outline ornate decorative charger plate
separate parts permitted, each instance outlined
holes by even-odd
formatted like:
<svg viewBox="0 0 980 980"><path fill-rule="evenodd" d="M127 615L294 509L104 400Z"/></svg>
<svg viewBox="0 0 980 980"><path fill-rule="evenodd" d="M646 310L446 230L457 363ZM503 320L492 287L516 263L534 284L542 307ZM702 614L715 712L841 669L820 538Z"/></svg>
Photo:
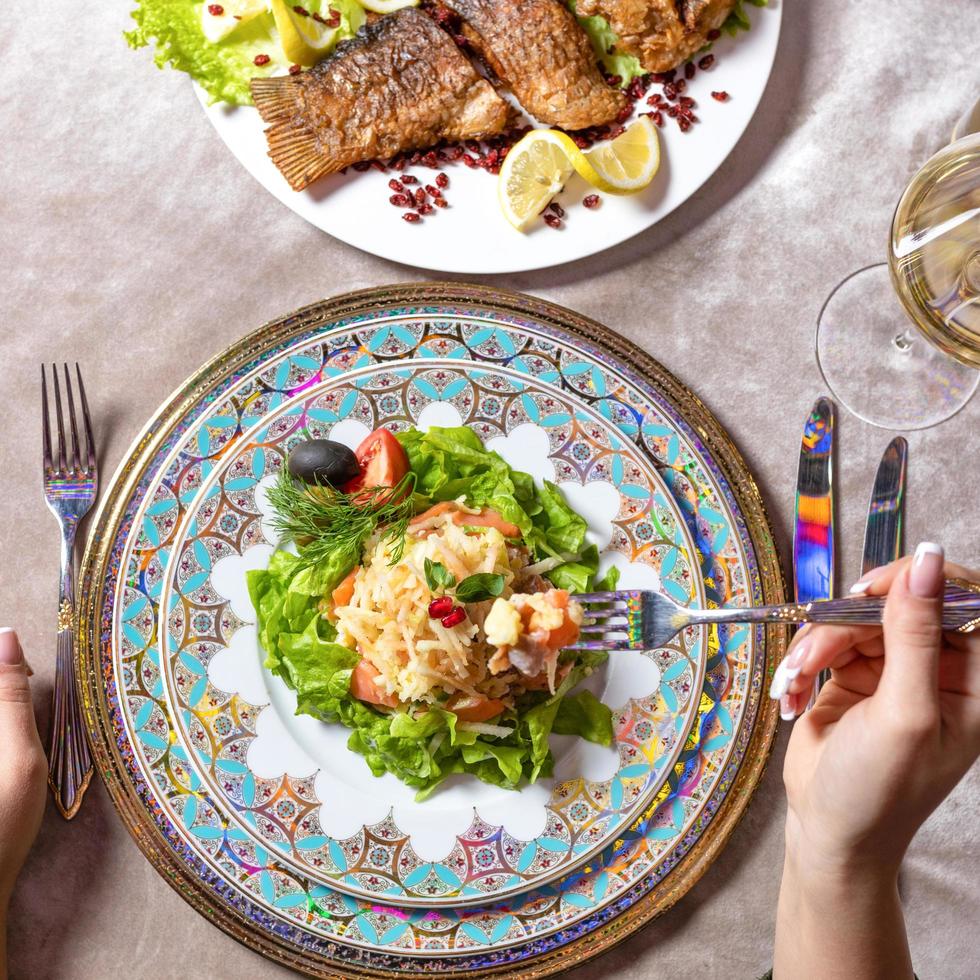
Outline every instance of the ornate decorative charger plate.
<svg viewBox="0 0 980 980"><path fill-rule="evenodd" d="M352 442L375 425L469 424L516 466L559 480L626 581L662 588L683 601L740 604L782 597L782 583L759 496L736 451L704 406L655 362L597 324L535 299L485 289L427 284L355 293L299 311L252 334L197 373L153 419L112 482L86 553L79 623L80 675L94 747L114 800L144 851L189 901L239 940L316 975L369 976L422 972L543 976L604 948L677 899L696 880L726 838L763 770L776 715L762 693L786 635L743 628L684 634L671 649L614 657L595 689L616 712L616 752L556 739L557 773L551 783L510 794L463 778L422 805L392 776L376 780L344 746L346 730L294 716L290 692L263 672L242 572L267 560L274 545L262 489L303 427Z"/></svg>

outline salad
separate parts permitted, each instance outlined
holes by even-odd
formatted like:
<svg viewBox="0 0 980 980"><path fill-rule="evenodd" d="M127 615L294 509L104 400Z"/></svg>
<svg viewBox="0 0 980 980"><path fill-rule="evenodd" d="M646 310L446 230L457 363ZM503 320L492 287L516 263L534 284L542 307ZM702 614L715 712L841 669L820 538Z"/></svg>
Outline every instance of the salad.
<svg viewBox="0 0 980 980"><path fill-rule="evenodd" d="M576 642L584 611L573 594L616 585L615 568L598 584L598 548L585 542L586 524L551 482L537 486L530 475L514 470L467 426L395 433L381 428L370 434L355 452L330 440L307 440L293 449L269 494L282 544L267 568L247 573L267 668L297 693L297 712L351 729L347 747L364 757L374 775L391 772L425 798L448 776L463 772L508 790L551 774L554 762L548 740L551 733L575 735L608 747L613 741L612 712L589 691L575 688L607 659L605 653L565 649Z"/></svg>

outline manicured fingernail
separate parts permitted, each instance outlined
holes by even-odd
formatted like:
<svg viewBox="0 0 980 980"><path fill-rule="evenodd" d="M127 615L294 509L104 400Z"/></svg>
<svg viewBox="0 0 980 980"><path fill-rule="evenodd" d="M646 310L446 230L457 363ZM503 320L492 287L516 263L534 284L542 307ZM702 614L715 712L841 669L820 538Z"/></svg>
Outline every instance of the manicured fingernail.
<svg viewBox="0 0 980 980"><path fill-rule="evenodd" d="M792 721L796 718L791 696L787 695L783 695L780 699L780 716L783 721Z"/></svg>
<svg viewBox="0 0 980 980"><path fill-rule="evenodd" d="M872 583L889 566L878 566L863 574L859 580L849 589L849 594L855 595L864 594L870 587Z"/></svg>
<svg viewBox="0 0 980 980"><path fill-rule="evenodd" d="M769 694L771 699L779 699L786 695L790 684L800 673L800 668L791 666L788 662L788 658L784 658L777 667L772 680Z"/></svg>
<svg viewBox="0 0 980 980"><path fill-rule="evenodd" d="M797 676L802 667L804 659L810 647L810 642L807 637L798 641L788 655L786 659L786 664L788 669L795 669Z"/></svg>
<svg viewBox="0 0 980 980"><path fill-rule="evenodd" d="M17 635L14 629L9 627L0 627L0 664L13 665L21 664L23 661L23 657Z"/></svg>
<svg viewBox="0 0 980 980"><path fill-rule="evenodd" d="M929 542L922 542L917 546L909 575L909 590L914 595L925 598L932 598L938 596L943 586L944 549L939 545Z"/></svg>

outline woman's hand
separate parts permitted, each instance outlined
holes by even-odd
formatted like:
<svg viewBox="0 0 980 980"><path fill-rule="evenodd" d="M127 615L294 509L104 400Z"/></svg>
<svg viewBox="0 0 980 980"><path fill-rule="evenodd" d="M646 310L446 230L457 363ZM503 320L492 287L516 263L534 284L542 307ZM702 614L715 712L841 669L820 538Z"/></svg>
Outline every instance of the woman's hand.
<svg viewBox="0 0 980 980"><path fill-rule="evenodd" d="M825 668L833 669L815 704L795 724L783 769L787 795L786 861L777 928L777 975L835 977L827 956L840 962L840 977L912 975L897 892L897 872L906 848L920 825L954 787L980 754L980 634L942 634L940 597L947 577L978 579L977 575L943 563L942 548L922 544L913 557L874 571L855 589L887 597L884 627L812 626L799 633L774 678L771 695L780 697L782 714L791 718L805 707L816 675Z"/></svg>
<svg viewBox="0 0 980 980"><path fill-rule="evenodd" d="M36 726L29 683L29 672L16 633L9 628L0 631L0 976L4 971L3 945L5 932L5 912L16 877L38 832L44 808L46 788L46 761Z"/></svg>

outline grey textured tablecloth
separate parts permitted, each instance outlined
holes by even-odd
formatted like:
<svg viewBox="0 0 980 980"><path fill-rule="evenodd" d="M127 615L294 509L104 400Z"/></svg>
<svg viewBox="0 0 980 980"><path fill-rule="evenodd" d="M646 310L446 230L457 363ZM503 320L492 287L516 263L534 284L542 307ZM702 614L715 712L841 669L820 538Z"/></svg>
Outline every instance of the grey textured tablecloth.
<svg viewBox="0 0 980 980"><path fill-rule="evenodd" d="M40 500L38 366L42 359L79 359L86 370L107 476L152 410L203 360L267 319L318 298L355 288L424 276L353 250L309 226L259 188L230 155L204 118L185 76L155 70L147 53L131 54L121 41L129 0L109 4L13 4L0 37L3 304L0 358L6 422L0 434L0 623L17 626L33 666L41 729L46 731L53 664L56 527ZM814 318L829 290L852 269L882 259L892 207L913 170L947 138L956 117L977 94L980 5L974 0L935 0L898 4L884 0L785 1L783 39L767 94L749 130L727 162L694 198L647 234L605 254L561 268L494 281L549 298L603 321L654 354L701 394L742 448L762 487L787 561L796 460L803 417L822 386L813 357ZM41 835L13 899L9 961L14 978L246 977L287 975L227 937L184 904L140 855L96 778L77 820L66 825L50 805ZM784 729L761 787L725 851L702 881L676 907L609 955L575 972L575 978L756 977L769 967L782 846ZM921 977L980 977L980 769L975 768L922 830L908 858L903 887L915 964ZM979 397L956 420L911 437L908 540L939 539L960 562L980 565ZM841 522L845 575L857 573L866 500L877 459L889 436L845 415L841 423Z"/></svg>

